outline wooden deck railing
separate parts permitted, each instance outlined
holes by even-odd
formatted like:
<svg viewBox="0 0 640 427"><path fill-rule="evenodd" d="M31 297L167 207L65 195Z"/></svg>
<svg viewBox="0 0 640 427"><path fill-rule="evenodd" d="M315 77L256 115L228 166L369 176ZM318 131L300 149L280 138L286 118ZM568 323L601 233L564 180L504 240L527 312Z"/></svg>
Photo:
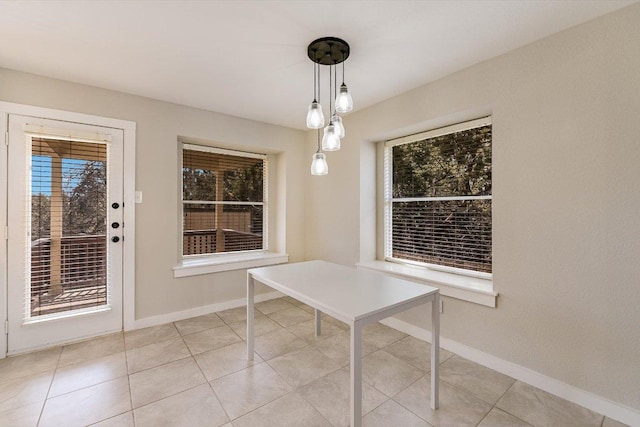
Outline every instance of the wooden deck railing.
<svg viewBox="0 0 640 427"><path fill-rule="evenodd" d="M184 231L183 238L183 254L186 255L217 253L217 229L209 229L207 230L192 230ZM224 232L224 251L229 252L253 250L258 250L263 248L263 239L262 235L251 233L225 229Z"/></svg>
<svg viewBox="0 0 640 427"><path fill-rule="evenodd" d="M69 236L61 238L60 271L59 283L52 283L51 264L51 240L47 238L33 241L31 248L31 307L32 315L38 315L102 304L106 301L107 257L106 235L93 235L91 236ZM52 288L57 289L55 293Z"/></svg>

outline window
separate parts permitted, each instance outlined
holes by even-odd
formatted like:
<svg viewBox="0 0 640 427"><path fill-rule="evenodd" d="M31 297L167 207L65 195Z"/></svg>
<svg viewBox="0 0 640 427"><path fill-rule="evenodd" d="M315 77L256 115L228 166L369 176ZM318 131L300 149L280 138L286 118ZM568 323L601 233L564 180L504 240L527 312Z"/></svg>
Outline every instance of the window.
<svg viewBox="0 0 640 427"><path fill-rule="evenodd" d="M489 278L492 271L492 225L491 206L492 200L491 161L492 121L488 117L385 142L384 152L385 232L385 260L430 266L452 272L475 275Z"/></svg>
<svg viewBox="0 0 640 427"><path fill-rule="evenodd" d="M183 257L246 252L267 251L267 164L266 155L227 150L183 143L182 156L182 210L183 214L182 247Z"/></svg>

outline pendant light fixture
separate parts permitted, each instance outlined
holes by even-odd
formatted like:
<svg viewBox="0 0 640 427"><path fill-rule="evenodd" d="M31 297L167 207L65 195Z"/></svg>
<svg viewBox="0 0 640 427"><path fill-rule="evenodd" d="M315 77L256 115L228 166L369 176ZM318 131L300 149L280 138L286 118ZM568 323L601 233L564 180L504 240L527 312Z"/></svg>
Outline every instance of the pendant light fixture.
<svg viewBox="0 0 640 427"><path fill-rule="evenodd" d="M314 98L311 104L310 104L307 116L307 127L311 129L318 129L324 127L324 117L321 105L317 101L318 96L318 92L316 86L317 81L319 86L319 82L316 76L316 70L320 66L314 63Z"/></svg>
<svg viewBox="0 0 640 427"><path fill-rule="evenodd" d="M336 127L333 121L334 116L331 112L331 103L330 106L330 118L329 125L325 128L323 137L322 142L322 149L325 151L336 151L341 148L340 141L339 132ZM333 83L331 69L331 64L329 67L329 72L330 80L329 84L330 90L330 97L333 98L334 92L335 87Z"/></svg>
<svg viewBox="0 0 640 427"><path fill-rule="evenodd" d="M311 129L321 129L325 124L324 116L320 99L320 65L329 66L329 122L324 131L321 144L318 130L318 150L314 155L311 170L312 175L325 175L329 172L324 151L335 151L341 148L341 140L345 135L345 129L340 115L352 111L353 107L353 101L344 82L344 62L349 57L350 49L348 43L341 39L334 37L323 37L312 42L307 49L308 56L314 64L314 97L307 114L307 127ZM338 93L337 85L336 66L342 62L343 82Z"/></svg>
<svg viewBox="0 0 640 427"><path fill-rule="evenodd" d="M311 175L328 175L328 165L326 161L326 155L322 151L320 141L320 132L318 129L317 133L318 147L316 153L314 154L311 166Z"/></svg>
<svg viewBox="0 0 640 427"><path fill-rule="evenodd" d="M334 113L333 117L332 115L332 120L336 129L336 132L341 140L343 138L345 137L345 129L342 122L342 119L338 114Z"/></svg>
<svg viewBox="0 0 640 427"><path fill-rule="evenodd" d="M345 136L345 129L342 122L342 118L339 116L337 111L334 111L334 113L331 118L335 127L337 133L340 139L344 138ZM336 67L334 67L334 82L337 82L336 75ZM336 104L338 102L337 98L336 100ZM344 67L344 61L343 63L343 69ZM334 84L334 88L335 90L335 86Z"/></svg>
<svg viewBox="0 0 640 427"><path fill-rule="evenodd" d="M347 113L352 111L353 107L353 102L352 98L344 81L344 60L343 58L342 72L342 83L340 87L340 92L336 98L335 105L336 111L340 113Z"/></svg>

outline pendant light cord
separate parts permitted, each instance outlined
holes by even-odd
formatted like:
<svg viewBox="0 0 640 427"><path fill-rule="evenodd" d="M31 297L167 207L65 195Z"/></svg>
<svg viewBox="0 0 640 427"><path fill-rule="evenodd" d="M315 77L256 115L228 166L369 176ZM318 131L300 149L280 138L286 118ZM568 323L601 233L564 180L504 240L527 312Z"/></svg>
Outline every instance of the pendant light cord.
<svg viewBox="0 0 640 427"><path fill-rule="evenodd" d="M334 95L332 99L333 100L334 100L338 97L337 82L337 66L334 66L334 88L333 86L334 91ZM344 69L344 64L343 67Z"/></svg>
<svg viewBox="0 0 640 427"><path fill-rule="evenodd" d="M332 80L331 69L332 65L330 64L329 63L330 70L329 68L330 82L330 96L329 94L330 100L329 104L330 106L330 113L329 117L330 117L329 123L332 123L332 117L333 115L332 110L332 106L333 102L331 102L332 98Z"/></svg>
<svg viewBox="0 0 640 427"><path fill-rule="evenodd" d="M316 65L314 62L314 90L313 99L316 100L317 92L317 80L316 69Z"/></svg>
<svg viewBox="0 0 640 427"><path fill-rule="evenodd" d="M318 90L317 97L318 104L320 104L320 108L322 108L321 103L321 80L319 62L316 66L318 71L317 83L318 87L317 92Z"/></svg>

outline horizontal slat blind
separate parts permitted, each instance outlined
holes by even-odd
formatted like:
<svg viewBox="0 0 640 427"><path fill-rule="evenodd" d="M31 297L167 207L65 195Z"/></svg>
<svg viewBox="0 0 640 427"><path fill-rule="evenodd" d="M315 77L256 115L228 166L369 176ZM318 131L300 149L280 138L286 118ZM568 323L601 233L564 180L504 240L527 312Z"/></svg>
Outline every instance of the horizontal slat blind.
<svg viewBox="0 0 640 427"><path fill-rule="evenodd" d="M450 133L434 132L432 137L407 142L408 138L385 145L385 254L387 258L449 267L491 274L491 125L486 118L471 122L449 127L457 130Z"/></svg>
<svg viewBox="0 0 640 427"><path fill-rule="evenodd" d="M55 140L62 140L70 142L92 142L107 143L112 140L112 136L108 134L97 133L93 132L87 132L76 129L72 131L42 126L40 125L25 124L24 129L25 134L30 135L36 138L45 138Z"/></svg>
<svg viewBox="0 0 640 427"><path fill-rule="evenodd" d="M266 232L265 228L267 211L265 182L267 170L266 156L253 153L248 153L184 144L182 152L183 210L183 256L245 251L266 250Z"/></svg>
<svg viewBox="0 0 640 427"><path fill-rule="evenodd" d="M475 128L491 125L491 117L485 117L465 122L455 124L415 134L389 140L385 142L385 147L389 147L435 138L439 136L447 135Z"/></svg>
<svg viewBox="0 0 640 427"><path fill-rule="evenodd" d="M32 137L29 174L28 201L31 208L27 219L30 232L30 252L25 269L29 291L25 296L25 318L49 315L108 304L109 298L106 234L107 178L107 143L70 141L40 137Z"/></svg>

